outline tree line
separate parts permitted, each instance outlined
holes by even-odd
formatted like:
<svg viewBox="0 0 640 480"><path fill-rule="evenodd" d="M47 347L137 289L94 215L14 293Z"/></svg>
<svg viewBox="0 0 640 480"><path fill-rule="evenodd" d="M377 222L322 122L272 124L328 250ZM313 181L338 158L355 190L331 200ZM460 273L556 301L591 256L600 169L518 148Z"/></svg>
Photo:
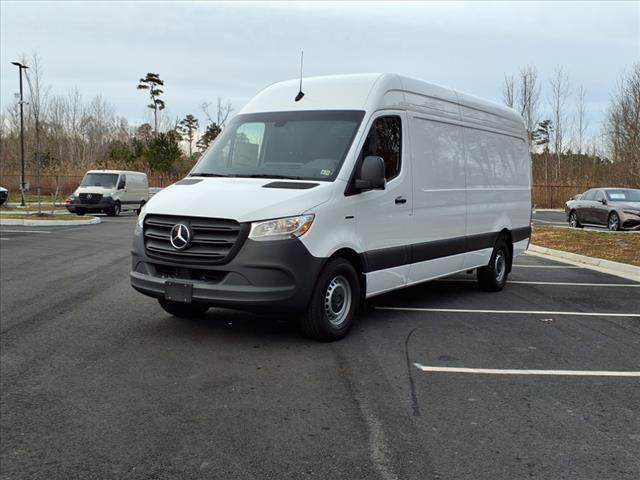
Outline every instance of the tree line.
<svg viewBox="0 0 640 480"><path fill-rule="evenodd" d="M636 62L628 71L622 73L612 94L603 124L595 129L589 129L587 93L582 85L573 88L568 75L562 66L557 67L547 82L541 81L535 67L529 66L522 68L518 73L504 76L502 94L504 103L522 115L528 135L530 149L532 153L534 184L550 186L569 185L585 186L610 185L640 187L640 62Z"/></svg>
<svg viewBox="0 0 640 480"><path fill-rule="evenodd" d="M186 173L212 141L219 135L233 111L231 103L218 97L216 102L202 103L200 111L202 123L193 112L171 121L166 114L165 84L159 73L148 72L130 87L139 90L141 103L146 100L152 120L139 126L131 125L127 119L118 115L113 105L101 96L85 99L79 90L73 89L65 95L53 94L50 86L46 84L42 59L36 53L27 58L23 56L19 59L30 68L26 72L25 136L27 169L32 185L37 184L40 175L80 175L90 168L124 168L177 176ZM533 159L534 185L575 185L586 186L605 183L636 187L640 185L640 61L620 75L618 83L612 92L605 120L601 126L589 128L587 93L582 86L573 87L565 70L560 66L546 82L540 79L535 67L528 66L504 77L502 88L503 102L523 115ZM20 169L20 128L19 105L17 100L0 114L0 175L16 174Z"/></svg>
<svg viewBox="0 0 640 480"><path fill-rule="evenodd" d="M153 121L137 126L131 125L125 117L117 115L115 107L100 95L86 100L77 88L65 94L53 94L50 86L46 84L42 59L38 54L20 57L21 62L29 67L25 72L24 118L26 174L34 191L40 175L55 176L80 175L92 168L136 169L152 173L181 176L191 168L199 156L220 133L233 111L231 103L218 98L216 103L202 103L203 125L193 113L171 121L165 114L164 82L158 73L149 72L130 87L146 94ZM20 171L20 117L19 98L0 114L0 176L15 174Z"/></svg>

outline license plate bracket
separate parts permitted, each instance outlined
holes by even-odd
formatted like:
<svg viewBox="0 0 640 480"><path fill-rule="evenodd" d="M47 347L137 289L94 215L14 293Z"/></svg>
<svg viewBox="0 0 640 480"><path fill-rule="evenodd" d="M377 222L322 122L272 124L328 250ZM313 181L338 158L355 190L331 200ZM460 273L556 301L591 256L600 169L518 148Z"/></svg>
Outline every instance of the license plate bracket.
<svg viewBox="0 0 640 480"><path fill-rule="evenodd" d="M172 281L166 281L164 285L164 298L167 300L184 303L192 303L193 289L193 284L189 283L178 282Z"/></svg>

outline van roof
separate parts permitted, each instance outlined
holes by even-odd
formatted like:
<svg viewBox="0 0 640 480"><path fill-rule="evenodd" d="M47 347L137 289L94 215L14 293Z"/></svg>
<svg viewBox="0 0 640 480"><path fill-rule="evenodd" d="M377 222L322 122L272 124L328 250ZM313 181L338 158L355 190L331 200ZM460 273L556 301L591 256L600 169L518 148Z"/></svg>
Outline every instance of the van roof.
<svg viewBox="0 0 640 480"><path fill-rule="evenodd" d="M395 108L403 110L415 110L438 115L448 111L444 116L451 116L476 123L507 123L512 129L522 130L522 118L517 112L503 105L435 84L392 73L372 73L310 77L304 78L302 88L305 95L298 103L294 100L299 88L299 78L273 84L259 92L238 114L279 111L332 110L358 110L373 111L386 108Z"/></svg>

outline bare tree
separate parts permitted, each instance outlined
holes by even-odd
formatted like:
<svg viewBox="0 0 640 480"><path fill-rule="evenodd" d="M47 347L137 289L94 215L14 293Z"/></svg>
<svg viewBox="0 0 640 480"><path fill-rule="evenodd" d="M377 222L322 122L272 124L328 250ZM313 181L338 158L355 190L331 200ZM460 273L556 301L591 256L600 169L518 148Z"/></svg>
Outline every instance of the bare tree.
<svg viewBox="0 0 640 480"><path fill-rule="evenodd" d="M628 176L626 181L636 185L640 185L640 62L636 62L632 67L630 72L621 76L617 89L612 98L609 107L606 126L608 139L614 161L622 164Z"/></svg>
<svg viewBox="0 0 640 480"><path fill-rule="evenodd" d="M537 81L537 70L531 66L527 66L520 71L520 75L518 89L518 95L515 104L523 118L528 135L529 147L532 148L532 135L538 122L538 107L540 92L540 88Z"/></svg>
<svg viewBox="0 0 640 480"><path fill-rule="evenodd" d="M229 117L233 110L231 102L227 100L223 102L222 98L218 95L217 100L215 119L211 111L212 104L205 102L201 104L201 108L207 119L209 123L216 125L222 129L225 125Z"/></svg>
<svg viewBox="0 0 640 480"><path fill-rule="evenodd" d="M25 55L21 55L21 64L29 65L29 69L24 70L29 90L28 105L29 114L33 123L33 135L34 157L36 184L36 188L38 199L38 213L41 214L41 191L40 178L42 167L41 128L41 122L46 117L47 99L51 87L42 84L42 79L44 71L41 58L36 51L28 59Z"/></svg>
<svg viewBox="0 0 640 480"><path fill-rule="evenodd" d="M513 109L515 105L515 80L513 75L505 75L503 82L503 89L502 93L504 104Z"/></svg>
<svg viewBox="0 0 640 480"><path fill-rule="evenodd" d="M561 156L564 150L565 144L566 112L566 102L570 94L569 79L562 66L558 66L555 71L549 82L551 93L550 100L550 104L554 129L552 133L552 146L553 144L556 163L555 176L556 181L560 179L561 175Z"/></svg>
<svg viewBox="0 0 640 480"><path fill-rule="evenodd" d="M575 116L574 120L575 136L575 149L578 154L582 154L585 145L586 133L588 129L588 122L586 114L586 94L583 86L581 86L576 90L575 99Z"/></svg>

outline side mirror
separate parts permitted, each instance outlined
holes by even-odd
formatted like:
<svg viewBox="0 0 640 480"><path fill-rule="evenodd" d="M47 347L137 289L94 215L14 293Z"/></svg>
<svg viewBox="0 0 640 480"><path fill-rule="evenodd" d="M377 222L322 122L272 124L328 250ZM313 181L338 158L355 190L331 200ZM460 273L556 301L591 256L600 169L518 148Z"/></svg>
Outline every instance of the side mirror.
<svg viewBox="0 0 640 480"><path fill-rule="evenodd" d="M604 198L600 200L600 204L601 202L604 206L605 205L607 204L607 200Z"/></svg>
<svg viewBox="0 0 640 480"><path fill-rule="evenodd" d="M360 172L356 177L354 184L355 188L361 191L378 189L383 190L386 185L384 160L380 157L376 156L369 156L364 158L360 168Z"/></svg>

